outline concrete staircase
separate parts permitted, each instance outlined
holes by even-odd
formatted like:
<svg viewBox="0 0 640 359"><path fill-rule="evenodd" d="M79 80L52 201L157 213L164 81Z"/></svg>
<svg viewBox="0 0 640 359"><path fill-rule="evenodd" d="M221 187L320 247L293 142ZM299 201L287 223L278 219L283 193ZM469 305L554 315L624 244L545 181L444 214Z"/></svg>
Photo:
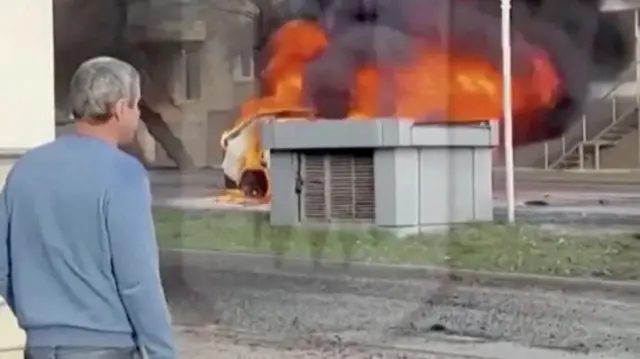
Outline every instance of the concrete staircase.
<svg viewBox="0 0 640 359"><path fill-rule="evenodd" d="M545 168L561 170L574 169L601 169L601 151L609 150L616 147L621 140L638 129L638 102L635 97L623 96L616 96L611 98L595 101L583 119L572 128L560 139L554 143L546 143Z"/></svg>
<svg viewBox="0 0 640 359"><path fill-rule="evenodd" d="M630 152L629 142L638 142L632 134L638 132L638 125L640 121L640 92L636 86L635 77L636 65L629 68L625 74L630 76L621 76L619 81L610 85L594 85L593 90L593 99L588 106L582 119L569 128L563 136L555 140L536 144L516 150L515 159L516 167L543 168L549 170L593 169L601 169L601 154L606 153L607 163L610 163L617 146L622 141L626 144L621 151ZM629 161L636 167L640 164L640 150L634 150L637 159ZM626 154L627 159L634 157ZM629 77L634 77L632 82ZM634 141L630 141L632 136Z"/></svg>

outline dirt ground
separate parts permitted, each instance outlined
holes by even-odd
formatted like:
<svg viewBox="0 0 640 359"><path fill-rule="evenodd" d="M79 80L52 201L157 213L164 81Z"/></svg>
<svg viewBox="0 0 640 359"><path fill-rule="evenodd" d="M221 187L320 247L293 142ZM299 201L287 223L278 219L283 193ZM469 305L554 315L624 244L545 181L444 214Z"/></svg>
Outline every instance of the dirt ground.
<svg viewBox="0 0 640 359"><path fill-rule="evenodd" d="M240 334L220 333L220 329L203 327L199 328L178 327L175 332L180 350L180 358L195 359L207 359L212 357L226 359L248 358L269 359L331 358L336 359L406 359L410 358L429 359L536 359L602 359L606 358L627 359L635 358L632 353L620 354L613 356L606 354L572 353L547 349L533 348L506 342L487 343L482 341L433 339L426 340L416 337L399 341L393 344L386 343L380 344L370 342L340 342L336 340L323 340L313 337L272 341Z"/></svg>
<svg viewBox="0 0 640 359"><path fill-rule="evenodd" d="M427 353L436 344L456 338L464 338L492 345L507 343L532 350L549 350L543 356L548 359L574 352L576 358L640 358L640 301L632 297L620 297L613 293L590 293L572 294L534 289L518 290L449 285L430 280L396 281L275 276L252 273L203 271L189 266L182 269L164 268L167 292L178 333L183 358L236 358L310 358L376 358L374 354L381 358L503 358L499 356L477 356L478 347L461 356ZM396 346L401 341L420 351L393 351L390 347ZM384 345L384 349L367 347L362 353L361 345L343 345L351 342ZM248 339L239 340L236 336L237 331L250 333ZM528 358L516 353L516 349L505 349L511 357ZM232 328L233 335L211 328ZM274 336L278 338L265 345L265 339ZM440 352L449 350L445 345Z"/></svg>
<svg viewBox="0 0 640 359"><path fill-rule="evenodd" d="M176 338L180 351L180 358L189 359L209 359L213 357L217 359L236 359L240 358L247 359L279 359L324 358L352 358L356 359L387 358L406 358L408 354L413 354L412 358L433 359L458 359L462 356L448 356L426 353L413 350L408 353L401 350L357 347L353 346L340 347L338 346L312 347L307 343L296 345L290 341L283 341L275 343L252 338L242 338L242 334L238 336L221 335L216 329L203 327L198 328L180 327L176 329Z"/></svg>

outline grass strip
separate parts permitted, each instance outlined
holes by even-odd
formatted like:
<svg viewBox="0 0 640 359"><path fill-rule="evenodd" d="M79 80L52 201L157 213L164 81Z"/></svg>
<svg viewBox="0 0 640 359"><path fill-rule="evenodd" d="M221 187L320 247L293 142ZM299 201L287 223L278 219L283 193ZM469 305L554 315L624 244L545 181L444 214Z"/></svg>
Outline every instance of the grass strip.
<svg viewBox="0 0 640 359"><path fill-rule="evenodd" d="M299 227L274 227L268 224L268 213L212 212L186 212L170 209L155 209L155 215L157 236L161 248L201 249L236 252L266 253L344 261L355 261L373 263L427 265L490 271L585 277L606 277L610 279L640 279L640 240L637 235L617 232L610 234L601 231L575 230L552 230L532 225L478 224L459 226L444 232L423 234L399 238L387 231L354 229L326 229Z"/></svg>

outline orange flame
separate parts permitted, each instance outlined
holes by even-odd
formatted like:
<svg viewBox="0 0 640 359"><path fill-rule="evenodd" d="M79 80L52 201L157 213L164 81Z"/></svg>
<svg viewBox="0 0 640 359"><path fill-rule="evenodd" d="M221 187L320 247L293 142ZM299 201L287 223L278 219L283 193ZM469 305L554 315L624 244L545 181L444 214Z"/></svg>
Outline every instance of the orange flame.
<svg viewBox="0 0 640 359"><path fill-rule="evenodd" d="M357 68L349 105L348 117L352 119L370 119L385 114L380 104L380 94L383 86L390 98L393 116L427 122L431 118L443 119L453 123L468 123L502 118L502 80L501 71L485 59L470 54L448 53L444 50L431 48L425 43L415 43L419 56L412 62L391 69L385 73L373 64ZM312 116L316 109L303 107L303 72L306 65L326 49L329 41L327 35L315 22L306 20L293 20L286 23L274 33L270 40L271 57L261 76L263 96L249 99L241 106L240 115L231 129L223 137L241 128L258 116L285 113L301 113ZM553 105L559 84L558 76L545 54L531 58L531 73L512 78L513 104L514 115L525 114ZM252 126L249 143L240 165L244 171L264 171L267 183L268 177L259 140L258 126ZM268 189L260 196L268 202L269 193ZM527 123L515 123L514 127L528 127Z"/></svg>

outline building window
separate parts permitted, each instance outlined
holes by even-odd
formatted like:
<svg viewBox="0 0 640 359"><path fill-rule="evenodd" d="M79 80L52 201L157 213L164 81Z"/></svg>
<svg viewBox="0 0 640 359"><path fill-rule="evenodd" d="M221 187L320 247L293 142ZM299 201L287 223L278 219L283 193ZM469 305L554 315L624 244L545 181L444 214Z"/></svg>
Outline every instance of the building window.
<svg viewBox="0 0 640 359"><path fill-rule="evenodd" d="M186 53L186 75L185 73L186 81L186 92L185 97L189 100L196 100L200 99L201 95L201 57L199 51L190 51Z"/></svg>
<svg viewBox="0 0 640 359"><path fill-rule="evenodd" d="M254 62L253 55L250 51L246 51L235 58L233 66L233 74L234 80L239 81L254 81Z"/></svg>
<svg viewBox="0 0 640 359"><path fill-rule="evenodd" d="M179 53L175 54L172 62L173 70L172 92L174 100L178 103L185 101L199 100L201 96L201 53L196 49L182 49Z"/></svg>

